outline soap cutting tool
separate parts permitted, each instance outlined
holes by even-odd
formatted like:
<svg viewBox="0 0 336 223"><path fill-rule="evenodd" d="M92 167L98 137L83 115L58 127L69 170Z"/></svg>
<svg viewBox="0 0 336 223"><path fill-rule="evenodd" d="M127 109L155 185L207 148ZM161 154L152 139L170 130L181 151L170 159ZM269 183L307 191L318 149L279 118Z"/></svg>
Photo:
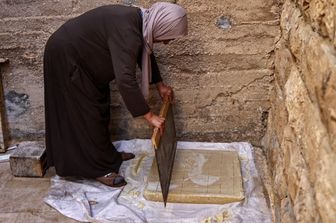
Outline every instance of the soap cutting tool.
<svg viewBox="0 0 336 223"><path fill-rule="evenodd" d="M164 206L166 206L169 190L170 183L171 179L175 156L177 143L175 125L174 121L173 108L172 104L168 98L166 97L163 102L160 112L159 116L165 118L165 126L163 134L161 136L159 128L154 128L152 139L152 143L155 150L155 154L157 166L158 170L161 189L164 203Z"/></svg>

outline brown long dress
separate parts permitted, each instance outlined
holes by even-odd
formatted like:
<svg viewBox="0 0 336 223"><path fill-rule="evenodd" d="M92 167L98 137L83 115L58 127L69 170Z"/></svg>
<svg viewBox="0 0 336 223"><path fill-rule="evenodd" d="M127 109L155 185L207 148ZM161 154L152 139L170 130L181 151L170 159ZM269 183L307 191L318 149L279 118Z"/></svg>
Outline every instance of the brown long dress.
<svg viewBox="0 0 336 223"><path fill-rule="evenodd" d="M93 178L99 177L112 172L118 172L122 161L120 153L116 150L110 140L110 136L108 127L110 118L110 95L109 82L115 79L125 104L134 117L143 115L149 112L149 108L142 94L137 82L135 73L137 61L141 61L141 55L143 44L141 11L139 8L116 5L110 5L97 8L87 12L80 16L70 20L60 27L49 39L45 47L44 60L45 111L46 131L46 143L48 166L55 166L57 174L61 176L77 176ZM153 72L152 84L161 81L161 79L154 56L152 56Z"/></svg>

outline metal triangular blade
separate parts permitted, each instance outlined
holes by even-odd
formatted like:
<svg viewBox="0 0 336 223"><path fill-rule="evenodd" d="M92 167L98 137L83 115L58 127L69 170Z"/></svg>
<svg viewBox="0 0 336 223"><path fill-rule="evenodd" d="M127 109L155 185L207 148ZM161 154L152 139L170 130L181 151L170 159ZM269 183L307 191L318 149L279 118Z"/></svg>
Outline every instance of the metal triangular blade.
<svg viewBox="0 0 336 223"><path fill-rule="evenodd" d="M160 138L159 142L157 146L158 147L155 151L155 153L157 164L160 181L161 188L164 204L166 206L171 178L176 150L176 145L177 143L176 138L176 134L174 121L173 110L170 103L165 116L165 127L163 135Z"/></svg>

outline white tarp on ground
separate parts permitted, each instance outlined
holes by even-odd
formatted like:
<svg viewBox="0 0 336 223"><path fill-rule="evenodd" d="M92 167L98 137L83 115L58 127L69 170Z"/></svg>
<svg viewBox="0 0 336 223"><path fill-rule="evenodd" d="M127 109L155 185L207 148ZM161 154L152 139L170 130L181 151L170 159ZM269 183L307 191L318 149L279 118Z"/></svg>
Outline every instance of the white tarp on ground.
<svg viewBox="0 0 336 223"><path fill-rule="evenodd" d="M135 160L124 162L121 168L121 175L125 176L128 183L122 190L105 186L93 180L81 179L66 179L56 176L51 179L51 187L48 195L44 201L64 215L82 222L148 222L152 223L175 222L183 223L200 222L247 222L245 223L271 222L271 214L266 202L260 180L253 159L252 153L253 147L248 143L243 142L237 143L212 143L190 142L178 142L177 149L184 149L223 150L233 150L238 152L241 164L245 197L243 201L223 205L187 204L168 203L165 209L162 202L154 202L145 200L143 194L147 177L153 160L154 154L150 140L142 140L137 139L126 141L119 141L114 143L118 151L134 152L139 162Z"/></svg>

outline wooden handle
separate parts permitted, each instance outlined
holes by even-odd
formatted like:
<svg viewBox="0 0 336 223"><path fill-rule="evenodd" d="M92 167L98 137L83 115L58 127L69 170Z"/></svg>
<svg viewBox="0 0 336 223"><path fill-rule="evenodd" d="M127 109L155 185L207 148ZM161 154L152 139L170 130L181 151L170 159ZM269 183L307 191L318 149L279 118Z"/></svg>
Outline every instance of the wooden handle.
<svg viewBox="0 0 336 223"><path fill-rule="evenodd" d="M160 133L159 128L155 127L153 131L153 134L151 140L153 145L155 149L158 149L160 141L161 136ZM169 98L167 97L165 97L164 100L162 107L161 107L159 116L163 118L166 118L167 113L170 105Z"/></svg>

